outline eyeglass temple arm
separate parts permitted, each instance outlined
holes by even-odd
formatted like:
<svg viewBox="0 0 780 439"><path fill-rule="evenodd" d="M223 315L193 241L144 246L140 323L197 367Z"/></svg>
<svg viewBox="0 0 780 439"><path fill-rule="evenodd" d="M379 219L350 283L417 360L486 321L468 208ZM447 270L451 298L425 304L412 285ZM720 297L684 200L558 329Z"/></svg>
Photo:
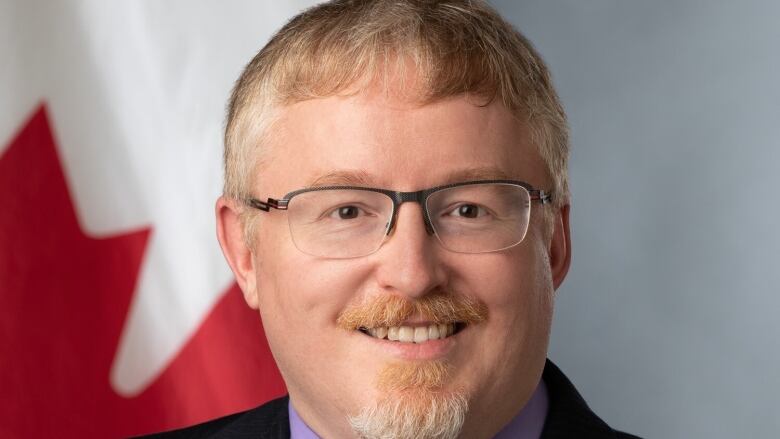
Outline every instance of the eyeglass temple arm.
<svg viewBox="0 0 780 439"><path fill-rule="evenodd" d="M271 198L268 198L266 202L261 201L253 198L251 198L244 201L249 206L262 211L269 212L271 208L282 210L287 210L288 206L289 200L283 199L279 200Z"/></svg>
<svg viewBox="0 0 780 439"><path fill-rule="evenodd" d="M542 204L546 204L551 202L552 200L552 195L544 192L543 190L530 190L529 193L531 200L539 200Z"/></svg>

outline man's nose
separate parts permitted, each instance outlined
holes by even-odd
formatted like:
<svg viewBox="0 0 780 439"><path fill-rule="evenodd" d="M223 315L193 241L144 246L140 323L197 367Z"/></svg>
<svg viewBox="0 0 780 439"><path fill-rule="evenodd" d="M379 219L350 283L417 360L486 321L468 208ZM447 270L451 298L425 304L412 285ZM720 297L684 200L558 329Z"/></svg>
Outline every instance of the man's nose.
<svg viewBox="0 0 780 439"><path fill-rule="evenodd" d="M399 208L394 226L383 245L375 255L378 259L378 265L376 274L378 282L383 289L414 298L420 297L428 293L446 287L446 273L440 257L442 249L438 244L434 235L427 232L423 216L422 208L419 204L410 202L402 204Z"/></svg>

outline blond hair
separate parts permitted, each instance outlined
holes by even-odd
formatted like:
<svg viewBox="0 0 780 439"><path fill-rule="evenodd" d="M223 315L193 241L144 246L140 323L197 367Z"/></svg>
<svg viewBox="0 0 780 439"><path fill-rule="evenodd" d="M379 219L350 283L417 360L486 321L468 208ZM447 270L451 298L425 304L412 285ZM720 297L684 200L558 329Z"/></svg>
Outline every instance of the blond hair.
<svg viewBox="0 0 780 439"><path fill-rule="evenodd" d="M566 118L544 62L527 39L506 22L485 2L478 0L335 0L312 7L290 20L247 65L236 84L229 102L225 138L225 195L238 199L246 198L276 111L283 106L309 99L356 93L371 84L386 82L394 61L396 66L411 61L416 74L414 94L421 104L466 94L484 98L486 103L498 99L530 128L532 141L538 148L552 180L553 203L560 207L569 200L567 169L569 146Z"/></svg>

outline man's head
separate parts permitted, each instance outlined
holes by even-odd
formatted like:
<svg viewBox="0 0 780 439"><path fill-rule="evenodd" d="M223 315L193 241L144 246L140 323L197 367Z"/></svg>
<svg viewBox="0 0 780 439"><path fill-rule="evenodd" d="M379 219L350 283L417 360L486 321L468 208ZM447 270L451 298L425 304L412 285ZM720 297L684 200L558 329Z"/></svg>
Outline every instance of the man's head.
<svg viewBox="0 0 780 439"><path fill-rule="evenodd" d="M285 26L247 66L231 97L226 134L226 194L216 203L220 242L249 305L260 311L268 339L297 411L314 430L328 437L364 435L451 437L461 431L470 438L495 434L527 401L539 381L547 350L555 289L564 279L569 265L567 157L568 147L565 118L544 65L529 43L483 3L474 1L344 1L324 4L302 13ZM250 199L280 198L291 193L287 211L272 208L265 213L248 205ZM462 186L458 183L487 180L500 182ZM548 205L544 193L553 195Z"/></svg>

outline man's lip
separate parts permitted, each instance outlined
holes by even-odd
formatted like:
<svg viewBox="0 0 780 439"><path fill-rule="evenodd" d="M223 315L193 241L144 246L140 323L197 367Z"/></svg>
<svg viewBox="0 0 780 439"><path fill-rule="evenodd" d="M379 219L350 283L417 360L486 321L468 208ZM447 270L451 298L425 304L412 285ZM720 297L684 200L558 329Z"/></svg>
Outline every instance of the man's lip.
<svg viewBox="0 0 780 439"><path fill-rule="evenodd" d="M398 325L394 325L397 326L409 326L413 327L424 326L428 326L434 324L436 324L436 322L429 320L423 320L409 319L411 320L406 320Z"/></svg>
<svg viewBox="0 0 780 439"><path fill-rule="evenodd" d="M441 358L447 355L457 343L457 334L444 339L430 340L423 343L415 343L391 341L384 339L377 339L366 335L367 341L375 346L379 352L385 355L405 360L433 360Z"/></svg>
<svg viewBox="0 0 780 439"><path fill-rule="evenodd" d="M418 326L435 324L436 322L428 318L421 316L413 316L406 319L397 326Z"/></svg>

